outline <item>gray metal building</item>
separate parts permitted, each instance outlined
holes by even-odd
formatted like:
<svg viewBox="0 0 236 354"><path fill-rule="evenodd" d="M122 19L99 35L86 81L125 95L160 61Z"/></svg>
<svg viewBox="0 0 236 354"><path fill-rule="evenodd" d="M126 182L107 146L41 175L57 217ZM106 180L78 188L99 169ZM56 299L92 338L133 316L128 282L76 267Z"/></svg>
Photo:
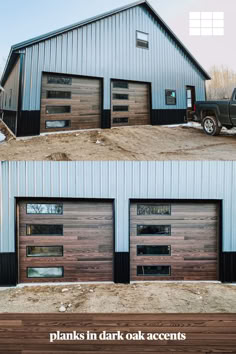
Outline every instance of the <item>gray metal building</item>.
<svg viewBox="0 0 236 354"><path fill-rule="evenodd" d="M143 0L124 7L12 46L1 81L5 91L2 95L3 120L17 136L36 135L46 131L91 128L108 128L114 126L140 124L168 124L184 122L193 108L195 100L205 100L205 81L211 78L155 11L147 1Z"/></svg>
<svg viewBox="0 0 236 354"><path fill-rule="evenodd" d="M42 269L47 265L63 268L64 272L60 280L112 280L116 282L128 282L132 280L157 280L161 279L182 280L209 280L236 281L236 198L236 163L219 161L191 162L178 161L158 162L0 162L0 283L11 284L28 281L44 281L43 277L26 276L26 271L32 270L33 265ZM48 246L54 247L53 252L59 252L58 247L64 250L59 258L57 253L51 258L47 258ZM48 228L52 224L65 229L62 233ZM42 247L43 255L31 253L34 248ZM55 208L46 213L43 209L33 210L37 206ZM79 265L70 264L75 258ZM77 250L77 255L74 259L73 250ZM74 268L74 278L69 277Z"/></svg>

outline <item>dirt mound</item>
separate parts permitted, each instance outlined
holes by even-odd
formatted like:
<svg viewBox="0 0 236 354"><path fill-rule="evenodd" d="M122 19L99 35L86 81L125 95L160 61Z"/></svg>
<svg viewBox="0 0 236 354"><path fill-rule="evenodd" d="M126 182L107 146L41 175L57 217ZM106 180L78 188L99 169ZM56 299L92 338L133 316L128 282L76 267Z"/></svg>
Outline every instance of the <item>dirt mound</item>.
<svg viewBox="0 0 236 354"><path fill-rule="evenodd" d="M57 153L53 153L47 156L46 159L50 161L71 161L70 156L69 158L68 154L60 152L55 152Z"/></svg>

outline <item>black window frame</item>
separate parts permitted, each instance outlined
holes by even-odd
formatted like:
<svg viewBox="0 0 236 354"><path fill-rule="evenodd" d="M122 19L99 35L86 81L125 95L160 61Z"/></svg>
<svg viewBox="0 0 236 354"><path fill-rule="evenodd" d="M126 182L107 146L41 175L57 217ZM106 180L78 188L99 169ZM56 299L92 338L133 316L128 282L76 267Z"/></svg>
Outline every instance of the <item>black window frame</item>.
<svg viewBox="0 0 236 354"><path fill-rule="evenodd" d="M114 100L129 100L129 94L127 93L113 93L112 98ZM122 98L114 97L115 95L120 96L124 96L127 98Z"/></svg>
<svg viewBox="0 0 236 354"><path fill-rule="evenodd" d="M149 50L149 33L144 32L139 30L136 30L136 46L137 48ZM140 33L144 34L148 36L148 40L146 41L147 40L142 40L138 38L138 33ZM143 46L138 44L140 43L147 44L147 46Z"/></svg>
<svg viewBox="0 0 236 354"><path fill-rule="evenodd" d="M165 101L166 105L176 106L177 104L177 90L175 89L165 89ZM167 93L169 92L175 92L175 103L168 103L168 98Z"/></svg>
<svg viewBox="0 0 236 354"><path fill-rule="evenodd" d="M51 245L47 246L43 245L27 245L26 248L26 257L31 258L60 258L64 256L64 246L62 245ZM42 256L34 256L28 255L28 252L27 251L29 247L38 247L51 248L58 247L62 248L62 253L59 257L58 254L56 257L55 255L51 256L46 256L48 255Z"/></svg>
<svg viewBox="0 0 236 354"><path fill-rule="evenodd" d="M62 224L26 224L26 236L29 237L42 237L40 236L46 237L44 236L49 237L60 237L64 236L64 225ZM40 234L28 234L27 229L28 226L36 226L34 225L39 226L62 226L62 234L52 234L48 233Z"/></svg>
<svg viewBox="0 0 236 354"><path fill-rule="evenodd" d="M156 265L137 265L136 268L137 276L143 276L147 277L151 276L156 277L158 276L163 277L170 277L171 275L171 265L167 265L160 264ZM138 267L168 267L169 269L169 274L138 274Z"/></svg>
<svg viewBox="0 0 236 354"><path fill-rule="evenodd" d="M129 122L129 118L127 117L114 117L113 120L113 124L128 124ZM119 121L115 122L115 120L123 120L121 121ZM126 120L128 121L123 121L125 120Z"/></svg>
<svg viewBox="0 0 236 354"><path fill-rule="evenodd" d="M72 77L69 77L65 75L49 74L47 74L47 84L52 85L59 85L72 86ZM69 80L69 83L63 83L53 82L49 82L49 78L64 79Z"/></svg>
<svg viewBox="0 0 236 354"><path fill-rule="evenodd" d="M71 105L46 105L45 110L46 115L64 115L71 114L72 110L72 109ZM55 107L69 107L69 111L63 112L57 112L51 113L47 112L47 111L50 106L50 108Z"/></svg>
<svg viewBox="0 0 236 354"><path fill-rule="evenodd" d="M57 90L53 89L55 90L47 90L46 93L46 98L50 100L53 99L57 99L68 100L72 98L72 92L70 91ZM59 97L53 96L55 97L49 97L49 93L54 93L52 92L57 93L69 94L70 97Z"/></svg>
<svg viewBox="0 0 236 354"><path fill-rule="evenodd" d="M170 216L172 212L172 207L170 203L144 203L146 202L142 203L140 202L138 203L137 204L137 216L146 216L157 215L166 216ZM138 212L139 206L142 206L140 205L151 207L164 206L168 206L169 210L169 213L167 214L156 213L154 214L155 213L149 214L139 214Z"/></svg>
<svg viewBox="0 0 236 354"><path fill-rule="evenodd" d="M162 236L166 237L171 236L171 233L172 229L170 224L159 225L157 224L154 225L150 224L137 224L137 226L136 233L138 237L160 237L158 236L162 237ZM156 227L161 226L168 227L169 231L169 233L167 234L161 233L163 234L152 234L144 233L146 234L141 234L138 232L138 228L142 226L147 226L145 227L154 226Z"/></svg>
<svg viewBox="0 0 236 354"><path fill-rule="evenodd" d="M129 112L129 105L113 105L112 111L115 112ZM126 110L119 109L122 107L126 107L128 109ZM119 108L115 109L113 108L118 107L120 108L118 109Z"/></svg>
<svg viewBox="0 0 236 354"><path fill-rule="evenodd" d="M129 82L127 81L118 80L114 80L113 82L112 80L113 88L114 89L125 89L125 90L129 89Z"/></svg>
<svg viewBox="0 0 236 354"><path fill-rule="evenodd" d="M153 256L158 257L162 256L163 257L167 257L171 256L171 245L137 245L136 248L136 255L139 257L144 257L148 256L146 257ZM158 254L152 253L139 254L138 252L138 248L140 247L165 247L169 248L169 252L168 254L166 253L162 253Z"/></svg>
<svg viewBox="0 0 236 354"><path fill-rule="evenodd" d="M63 215L64 211L64 207L63 203L26 203L26 214L29 215ZM31 213L27 211L28 204L29 205L60 205L62 209L62 213Z"/></svg>
<svg viewBox="0 0 236 354"><path fill-rule="evenodd" d="M47 266L49 267L43 266L31 266L30 268L30 266L26 268L26 272L27 278L32 279L50 279L57 278L59 279L64 278L64 266ZM41 268L39 269L46 268L44 269L57 268L61 268L62 270L62 276L53 276L37 277L29 277L28 274L28 270L32 268L32 269L36 268L34 269Z"/></svg>
<svg viewBox="0 0 236 354"><path fill-rule="evenodd" d="M71 120L67 119L54 119L56 120L52 119L54 120L45 120L45 129L63 129L70 128L71 126ZM61 122L59 121L68 122L68 125L67 125L63 127L48 127L47 124L49 122Z"/></svg>

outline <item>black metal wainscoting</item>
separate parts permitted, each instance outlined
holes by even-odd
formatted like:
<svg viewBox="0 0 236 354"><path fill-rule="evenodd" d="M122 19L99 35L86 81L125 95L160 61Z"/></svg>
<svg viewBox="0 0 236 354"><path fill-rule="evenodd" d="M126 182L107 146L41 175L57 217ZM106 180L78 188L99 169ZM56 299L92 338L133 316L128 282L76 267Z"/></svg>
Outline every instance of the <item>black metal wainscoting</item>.
<svg viewBox="0 0 236 354"><path fill-rule="evenodd" d="M19 114L17 121L17 134L16 134L18 137L39 135L40 133L40 111L20 111Z"/></svg>
<svg viewBox="0 0 236 354"><path fill-rule="evenodd" d="M102 129L111 128L111 110L106 109L108 110L103 110L102 112L101 123L101 127Z"/></svg>
<svg viewBox="0 0 236 354"><path fill-rule="evenodd" d="M221 256L221 281L224 282L236 282L236 252L223 252Z"/></svg>
<svg viewBox="0 0 236 354"><path fill-rule="evenodd" d="M3 120L4 122L15 135L16 135L16 127L17 117L17 113L16 111L4 110L3 113Z"/></svg>
<svg viewBox="0 0 236 354"><path fill-rule="evenodd" d="M15 286L17 282L17 271L16 254L14 253L0 253L0 286Z"/></svg>
<svg viewBox="0 0 236 354"><path fill-rule="evenodd" d="M129 252L115 252L114 255L114 282L117 283L123 283L127 284L130 283L130 256Z"/></svg>
<svg viewBox="0 0 236 354"><path fill-rule="evenodd" d="M163 109L157 110L159 109L153 109L151 112L151 124L154 125L161 125L174 124L178 124L185 123L186 121L186 110L184 109Z"/></svg>

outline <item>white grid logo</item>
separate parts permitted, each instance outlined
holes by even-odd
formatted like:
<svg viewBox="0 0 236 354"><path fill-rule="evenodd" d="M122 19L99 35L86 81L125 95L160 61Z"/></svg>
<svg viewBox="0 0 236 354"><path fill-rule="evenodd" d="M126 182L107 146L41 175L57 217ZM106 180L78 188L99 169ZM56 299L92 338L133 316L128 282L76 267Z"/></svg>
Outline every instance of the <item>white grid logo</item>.
<svg viewBox="0 0 236 354"><path fill-rule="evenodd" d="M192 36L223 36L224 34L224 12L190 12L189 15L189 30L190 30L189 34Z"/></svg>

